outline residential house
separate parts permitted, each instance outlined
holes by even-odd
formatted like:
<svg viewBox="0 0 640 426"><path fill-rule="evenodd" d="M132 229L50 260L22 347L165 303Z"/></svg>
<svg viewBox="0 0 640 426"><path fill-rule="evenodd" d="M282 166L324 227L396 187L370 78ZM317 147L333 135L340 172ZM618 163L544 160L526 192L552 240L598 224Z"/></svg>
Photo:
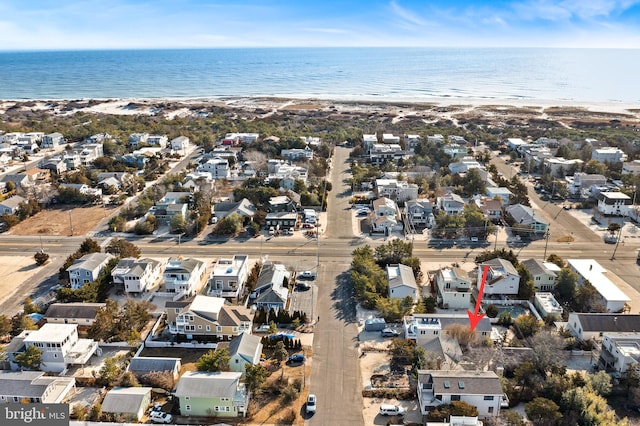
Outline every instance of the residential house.
<svg viewBox="0 0 640 426"><path fill-rule="evenodd" d="M268 261L263 264L254 290L250 296L251 303L255 305L257 309L262 308L266 310L274 309L276 311L285 308L289 295L288 285L291 278L291 274L283 264L275 263Z"/></svg>
<svg viewBox="0 0 640 426"><path fill-rule="evenodd" d="M29 178L26 174L23 173L19 174L6 174L0 179L0 183L8 184L8 182L12 182L17 189L21 188L24 189L30 186L31 182Z"/></svg>
<svg viewBox="0 0 640 426"><path fill-rule="evenodd" d="M62 159L64 161L66 169L69 170L75 170L81 167L82 165L81 159L79 153L75 152L70 152L63 154Z"/></svg>
<svg viewBox="0 0 640 426"><path fill-rule="evenodd" d="M396 162L401 159L407 156L407 153L403 151L401 146L398 144L375 144L369 149L369 154L370 162L374 165L380 165L384 164L388 162Z"/></svg>
<svg viewBox="0 0 640 426"><path fill-rule="evenodd" d="M550 315L555 315L559 319L561 318L563 313L563 309L560 305L555 298L552 293L548 292L536 292L534 299L534 305L542 317L546 317Z"/></svg>
<svg viewBox="0 0 640 426"><path fill-rule="evenodd" d="M162 262L147 258L139 259L130 257L121 259L111 272L114 286L121 288L128 294L139 294L144 293L152 289L159 278L162 271Z"/></svg>
<svg viewBox="0 0 640 426"><path fill-rule="evenodd" d="M459 215L463 213L465 203L463 199L458 195L454 193L450 193L443 196L437 198L437 205L438 209L448 215Z"/></svg>
<svg viewBox="0 0 640 426"><path fill-rule="evenodd" d="M606 333L623 333L630 332L634 333L638 332L638 324L640 324L640 314L599 313L583 313L573 312L569 314L567 325L568 330L577 338L584 341L593 339L596 340L601 340Z"/></svg>
<svg viewBox="0 0 640 426"><path fill-rule="evenodd" d="M185 335L187 339L224 340L229 340L243 332L251 330L253 321L250 309L243 306L233 305L228 305L223 298L196 295L191 301L169 301L165 303L165 309L169 331L172 334Z"/></svg>
<svg viewBox="0 0 640 426"><path fill-rule="evenodd" d="M410 200L405 202L405 215L413 227L420 226L432 226L435 220L433 214L433 203L424 197L423 199L418 199Z"/></svg>
<svg viewBox="0 0 640 426"><path fill-rule="evenodd" d="M308 177L308 169L303 167L287 164L279 164L274 172L268 175L266 182L273 180L280 180L280 187L289 190L293 190L296 181L299 180L306 184Z"/></svg>
<svg viewBox="0 0 640 426"><path fill-rule="evenodd" d="M403 202L417 199L418 195L418 186L415 184L410 184L404 181L399 181L396 179L375 179L375 186L377 197L386 197L396 201L397 202Z"/></svg>
<svg viewBox="0 0 640 426"><path fill-rule="evenodd" d="M480 288L485 266L488 266L486 281L484 291L484 296L501 296L518 295L520 280L520 275L512 263L505 259L495 258L478 265L477 288Z"/></svg>
<svg viewBox="0 0 640 426"><path fill-rule="evenodd" d="M41 147L44 149L49 148L54 148L63 144L64 144L64 138L62 134L57 132L55 132L43 136L42 143Z"/></svg>
<svg viewBox="0 0 640 426"><path fill-rule="evenodd" d="M482 426L485 424L476 416L472 417L468 416L458 416L450 415L448 421L444 418L442 422L438 421L427 421L424 426Z"/></svg>
<svg viewBox="0 0 640 426"><path fill-rule="evenodd" d="M509 149L516 150L527 143L520 138L508 138L507 141L507 145Z"/></svg>
<svg viewBox="0 0 640 426"><path fill-rule="evenodd" d="M435 274L435 282L438 291L437 298L437 302L442 305L445 309L469 309L471 302L471 281L465 272L459 268L450 268L442 268Z"/></svg>
<svg viewBox="0 0 640 426"><path fill-rule="evenodd" d="M399 219L400 218L398 206L394 201L385 197L374 200L372 204L373 210L369 217L371 230L373 232L384 232L387 236L393 231L402 230L402 224Z"/></svg>
<svg viewBox="0 0 640 426"><path fill-rule="evenodd" d="M619 374L625 374L628 370L637 368L640 361L640 332L622 332L620 333L608 333L604 334L598 361L598 366L605 371L609 373L615 372Z"/></svg>
<svg viewBox="0 0 640 426"><path fill-rule="evenodd" d="M229 161L225 158L217 157L208 160L203 164L199 165L196 169L197 172L205 172L210 173L213 179L226 179L230 178L231 174L229 165Z"/></svg>
<svg viewBox="0 0 640 426"><path fill-rule="evenodd" d="M549 171L552 176L561 177L567 174L571 174L571 172L577 170L581 167L584 162L579 159L571 159L567 160L562 157L552 157L544 160L544 165Z"/></svg>
<svg viewBox="0 0 640 426"><path fill-rule="evenodd" d="M89 196L100 197L102 196L102 190L98 188L93 188L85 184L76 184L64 183L59 185L59 188L62 188L76 191L81 194Z"/></svg>
<svg viewBox="0 0 640 426"><path fill-rule="evenodd" d="M298 213L278 212L276 213L267 213L265 220L265 224L270 230L274 231L287 230L291 230L295 228L298 220Z"/></svg>
<svg viewBox="0 0 640 426"><path fill-rule="evenodd" d="M151 402L151 397L152 387L115 387L107 392L102 403L102 412L119 416L131 421L140 422L145 413Z"/></svg>
<svg viewBox="0 0 640 426"><path fill-rule="evenodd" d="M436 144L437 145L441 145L445 143L445 139L443 135L439 134L435 134L427 137L427 142Z"/></svg>
<svg viewBox="0 0 640 426"><path fill-rule="evenodd" d="M248 217L253 218L255 215L257 210L254 204L244 197L242 200L235 202L221 202L213 204L213 211L212 213L218 220L226 217L234 213L237 214L243 218Z"/></svg>
<svg viewBox="0 0 640 426"><path fill-rule="evenodd" d="M270 197L268 204L268 211L272 213L285 212L297 212L297 207L294 201L287 196L281 195L283 196Z"/></svg>
<svg viewBox="0 0 640 426"><path fill-rule="evenodd" d="M468 143L464 137L463 136L455 135L449 135L448 137L449 143L464 146L468 145Z"/></svg>
<svg viewBox="0 0 640 426"><path fill-rule="evenodd" d="M296 148L294 149L283 149L280 154L283 158L291 161L304 160L309 160L313 159L313 151L308 145L303 149Z"/></svg>
<svg viewBox="0 0 640 426"><path fill-rule="evenodd" d="M597 196L597 202L598 200L597 208L598 212L607 216L628 216L632 203L632 199L627 195L621 192L600 192Z"/></svg>
<svg viewBox="0 0 640 426"><path fill-rule="evenodd" d="M107 253L91 253L83 256L79 259L75 260L73 264L69 267L66 270L69 275L70 284L72 289L78 289L82 287L86 284L95 281L104 268L114 256Z"/></svg>
<svg viewBox="0 0 640 426"><path fill-rule="evenodd" d="M146 141L147 144L152 146L156 146L162 148L162 149L166 148L168 143L168 139L166 135L149 135Z"/></svg>
<svg viewBox="0 0 640 426"><path fill-rule="evenodd" d="M91 339L80 339L78 336L78 324L57 324L47 323L37 330L24 330L17 338L22 340L22 346L12 353L7 352L13 371L20 368L15 362L15 356L30 346L36 347L42 352L40 369L43 371L60 373L73 365L85 365L91 357L98 349L98 343Z"/></svg>
<svg viewBox="0 0 640 426"><path fill-rule="evenodd" d="M112 186L119 190L126 187L129 187L134 184L134 179L133 175L127 172L102 172L97 175L98 184L96 185L104 188Z"/></svg>
<svg viewBox="0 0 640 426"><path fill-rule="evenodd" d="M529 271L532 277L536 291L539 292L549 292L553 290L557 276L555 272L549 269L545 263L537 259L532 258L522 262L523 266Z"/></svg>
<svg viewBox="0 0 640 426"><path fill-rule="evenodd" d="M416 147L420 144L421 140L421 136L420 135L412 134L405 134L404 137L405 148L410 151L414 152Z"/></svg>
<svg viewBox="0 0 640 426"><path fill-rule="evenodd" d="M47 323L58 324L76 324L79 326L90 327L95 323L98 312L107 305L104 303L98 303L76 302L74 303L54 303L49 306L44 316L44 318Z"/></svg>
<svg viewBox="0 0 640 426"><path fill-rule="evenodd" d="M415 303L418 299L418 289L412 267L401 264L393 264L391 265L387 265L386 270L387 274L389 298L394 299L403 299L409 296Z"/></svg>
<svg viewBox="0 0 640 426"><path fill-rule="evenodd" d="M632 300L612 282L612 279L619 280L615 275L604 268L596 261L592 259L570 259L566 261L571 269L578 274L578 285L581 286L587 281L595 288L600 297L599 301L604 309L609 312L621 312L624 308L625 304Z"/></svg>
<svg viewBox="0 0 640 426"><path fill-rule="evenodd" d="M499 197L502 201L503 206L506 206L510 204L510 200L513 194L508 188L504 187L495 187L487 186L486 195L491 198Z"/></svg>
<svg viewBox="0 0 640 426"><path fill-rule="evenodd" d="M17 372L13 371L4 370L0 372L0 404L11 403L22 403L28 401L31 403L58 404L63 403L74 393L75 387L75 377L45 376L45 373L41 371L21 371Z"/></svg>
<svg viewBox="0 0 640 426"><path fill-rule="evenodd" d="M0 201L0 214L7 214L11 215L16 214L19 208L20 204L29 202L28 200L18 195L13 196Z"/></svg>
<svg viewBox="0 0 640 426"><path fill-rule="evenodd" d="M227 133L222 141L223 146L231 144L226 142L230 141L234 141L233 145L241 143L251 144L256 142L259 137L259 133Z"/></svg>
<svg viewBox="0 0 640 426"><path fill-rule="evenodd" d="M474 200L476 205L480 210L485 218L486 219L494 223L498 223L502 218L502 208L503 204L501 199L497 198L484 197L480 196L481 197L475 197Z"/></svg>
<svg viewBox="0 0 640 426"><path fill-rule="evenodd" d="M482 165L472 157L463 157L460 161L449 163L448 167L452 175L461 174L468 172L470 170L475 169L479 171L483 169Z"/></svg>
<svg viewBox="0 0 640 426"><path fill-rule="evenodd" d="M640 174L640 160L631 160L633 161L623 163L622 168L622 174L631 174L635 175Z"/></svg>
<svg viewBox="0 0 640 426"><path fill-rule="evenodd" d="M136 148L141 144L146 143L148 138L149 138L149 134L147 133L134 133L129 136L129 146Z"/></svg>
<svg viewBox="0 0 640 426"><path fill-rule="evenodd" d="M469 148L456 144L450 144L443 147L442 150L443 152L453 159L461 158L466 157L469 153Z"/></svg>
<svg viewBox="0 0 640 426"><path fill-rule="evenodd" d="M614 147L605 147L592 150L592 155L590 159L598 161L602 163L624 163L627 159L627 155L621 149Z"/></svg>
<svg viewBox="0 0 640 426"><path fill-rule="evenodd" d="M152 214L157 218L159 222L166 225L170 224L174 217L179 214L186 218L188 213L188 204L192 199L192 194L189 192L167 192L164 197L157 202L148 212Z"/></svg>
<svg viewBox="0 0 640 426"><path fill-rule="evenodd" d="M319 137L305 136L300 136L301 142L302 140L305 144L313 146L317 146L316 147L320 145L320 139Z"/></svg>
<svg viewBox="0 0 640 426"><path fill-rule="evenodd" d="M566 177L565 179L567 182L567 188L570 194L575 195L581 195L585 192L589 190L591 186L595 185L599 187L607 185L607 179L604 175L583 173L577 172L579 173L574 173L573 177Z"/></svg>
<svg viewBox="0 0 640 426"><path fill-rule="evenodd" d="M378 138L376 134L363 134L363 146L366 152L370 152L371 149L374 145L379 144Z"/></svg>
<svg viewBox="0 0 640 426"><path fill-rule="evenodd" d="M152 372L164 372L169 373L174 380L178 378L181 368L181 358L159 357L148 357L134 356L130 361L127 370L139 377Z"/></svg>
<svg viewBox="0 0 640 426"><path fill-rule="evenodd" d="M240 382L241 372L195 372L191 371L183 374L177 384L174 396L178 398L181 416L208 417L213 416L217 418L226 417L238 417L246 415L249 402L249 393L244 384Z"/></svg>
<svg viewBox="0 0 640 426"><path fill-rule="evenodd" d="M92 165L95 159L104 156L104 149L102 143L96 143L94 144L85 144L82 149L79 155L81 165L87 167Z"/></svg>
<svg viewBox="0 0 640 426"><path fill-rule="evenodd" d="M96 143L102 143L107 140L111 140L113 136L107 133L99 133L93 135L88 138L87 138L86 142L89 143L95 144Z"/></svg>
<svg viewBox="0 0 640 426"><path fill-rule="evenodd" d="M403 318L403 327L405 339L415 341L417 345L423 346L441 337L452 325L457 324L469 326L469 318L466 312L464 313L451 313L417 314L410 315ZM489 319L485 316L480 321L475 329L476 336L481 340L491 336L492 327Z"/></svg>
<svg viewBox="0 0 640 426"><path fill-rule="evenodd" d="M518 232L529 234L525 236L531 237L543 235L547 232L548 226L547 222L537 214L536 214L532 208L521 204L509 205L505 210L506 214L510 217L513 222L513 226L516 226Z"/></svg>
<svg viewBox="0 0 640 426"><path fill-rule="evenodd" d="M189 148L190 144L190 140L188 137L184 136L178 136L170 141L170 145L173 152L184 151Z"/></svg>
<svg viewBox="0 0 640 426"><path fill-rule="evenodd" d="M193 295L197 293L201 286L204 273L206 268L205 263L199 260L191 258L181 259L183 258L170 258L165 267L163 274L163 280L165 284L165 290L168 292L173 292L187 296Z"/></svg>
<svg viewBox="0 0 640 426"><path fill-rule="evenodd" d="M230 371L244 373L246 372L246 364L255 365L260 364L263 346L261 342L261 337L252 335L248 332L244 332L239 335L229 342L229 353L230 357L229 364Z"/></svg>
<svg viewBox="0 0 640 426"><path fill-rule="evenodd" d="M65 161L64 161L62 157L56 156L58 157L52 157L44 160L40 166L42 169L49 170L58 174L60 174L67 171L67 165Z"/></svg>
<svg viewBox="0 0 640 426"><path fill-rule="evenodd" d="M441 405L448 405L455 401L462 401L477 408L479 417L484 418L490 418L499 416L503 393L501 382L497 374L492 371L437 370L419 370L417 390L420 409L423 415L427 415L429 411Z"/></svg>
<svg viewBox="0 0 640 426"><path fill-rule="evenodd" d="M382 136L382 142L386 144L399 144L400 142L400 136L398 136L388 133L383 133Z"/></svg>
<svg viewBox="0 0 640 426"><path fill-rule="evenodd" d="M229 258L219 258L210 273L207 295L212 296L238 300L242 294L249 274L249 256L245 254L236 254Z"/></svg>

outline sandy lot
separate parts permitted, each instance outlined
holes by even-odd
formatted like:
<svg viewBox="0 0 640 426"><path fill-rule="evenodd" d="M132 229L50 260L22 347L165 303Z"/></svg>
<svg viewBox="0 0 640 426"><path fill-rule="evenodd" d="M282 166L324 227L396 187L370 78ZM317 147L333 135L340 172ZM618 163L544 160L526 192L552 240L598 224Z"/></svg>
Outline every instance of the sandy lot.
<svg viewBox="0 0 640 426"><path fill-rule="evenodd" d="M8 233L12 235L45 235L56 236L60 235L71 236L75 236L84 235L93 229L99 222L110 214L113 209L107 208L100 206L92 206L88 207L78 207L74 208L64 207L42 211L11 228Z"/></svg>
<svg viewBox="0 0 640 426"><path fill-rule="evenodd" d="M40 267L36 266L33 256L0 256L0 274L3 278L0 282L0 304L16 292L24 282L30 278L38 272Z"/></svg>

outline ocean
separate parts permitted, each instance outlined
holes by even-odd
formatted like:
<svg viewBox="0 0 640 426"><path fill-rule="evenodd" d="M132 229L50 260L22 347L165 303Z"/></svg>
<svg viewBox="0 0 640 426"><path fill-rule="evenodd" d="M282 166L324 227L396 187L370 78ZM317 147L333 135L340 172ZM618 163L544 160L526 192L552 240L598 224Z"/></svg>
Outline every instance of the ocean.
<svg viewBox="0 0 640 426"><path fill-rule="evenodd" d="M102 98L167 98L282 97L332 99L338 100L425 101L434 98L452 98L557 100L576 102L640 102L640 92L637 88L637 76L640 69L640 50L608 49L533 49L509 48L481 49L423 48L257 48L248 49L113 50L75 51L0 52L0 99L13 100Z"/></svg>

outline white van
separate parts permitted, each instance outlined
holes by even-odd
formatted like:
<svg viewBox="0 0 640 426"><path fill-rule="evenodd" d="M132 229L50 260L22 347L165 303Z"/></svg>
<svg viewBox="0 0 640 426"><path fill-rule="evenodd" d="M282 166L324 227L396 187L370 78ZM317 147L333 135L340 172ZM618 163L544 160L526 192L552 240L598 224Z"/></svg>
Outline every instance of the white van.
<svg viewBox="0 0 640 426"><path fill-rule="evenodd" d="M405 411L402 407L394 405L388 404L382 404L380 407L379 414L383 416L390 416L403 415Z"/></svg>

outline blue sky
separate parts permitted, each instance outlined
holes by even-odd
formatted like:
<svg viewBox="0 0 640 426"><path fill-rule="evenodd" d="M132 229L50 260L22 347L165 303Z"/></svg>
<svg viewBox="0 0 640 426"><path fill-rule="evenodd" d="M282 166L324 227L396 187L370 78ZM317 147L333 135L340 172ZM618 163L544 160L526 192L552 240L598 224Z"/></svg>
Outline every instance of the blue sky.
<svg viewBox="0 0 640 426"><path fill-rule="evenodd" d="M0 5L0 50L219 47L365 46L548 47L596 47L637 48L640 44L640 0L501 0L489 1L467 0L341 0L288 1L280 0L1 0Z"/></svg>

